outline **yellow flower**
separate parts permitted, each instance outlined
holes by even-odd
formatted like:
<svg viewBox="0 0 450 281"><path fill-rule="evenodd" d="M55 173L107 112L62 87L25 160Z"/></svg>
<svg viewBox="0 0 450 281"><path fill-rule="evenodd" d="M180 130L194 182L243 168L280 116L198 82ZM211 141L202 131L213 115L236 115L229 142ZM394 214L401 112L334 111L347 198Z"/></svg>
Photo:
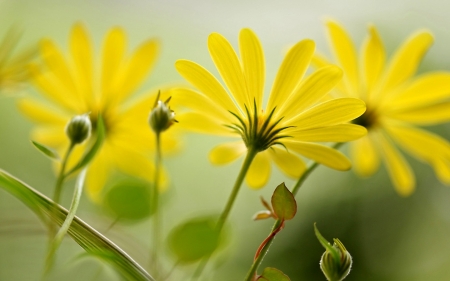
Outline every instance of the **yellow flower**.
<svg viewBox="0 0 450 281"><path fill-rule="evenodd" d="M154 148L155 142L154 135L148 124L148 115L154 104L157 92L133 101L129 100L130 95L142 84L152 68L159 52L159 43L153 39L147 40L128 56L126 52L126 39L124 31L120 28L113 28L106 35L99 59L100 65L96 64L97 60L94 55L92 44L85 28L80 24L75 24L72 30L69 43L70 56L66 58L51 40L41 41L41 55L44 67L32 67L33 83L47 99L47 103L28 97L19 102L19 107L24 114L39 125L34 131L32 137L39 142L65 150L70 145L64 131L65 124L75 115L89 113L95 134L96 119L99 114L105 119L106 137L102 147L91 164L86 179L88 193L94 200L98 200L102 189L113 172L118 171L151 181L154 175L153 159L149 158ZM177 144L171 129L162 135L163 150L173 150ZM84 150L83 146L77 146L69 163L74 163ZM163 99L167 98L162 90Z"/></svg>
<svg viewBox="0 0 450 281"><path fill-rule="evenodd" d="M309 39L301 41L291 48L282 63L277 75L268 100L267 106L263 109L263 98L265 75L265 64L263 50L257 36L249 29L244 29L240 32L239 41L240 59L230 44L221 34L213 33L208 37L208 46L211 57L228 90L206 69L192 61L180 60L176 62L177 71L199 91L182 88L173 90L174 101L184 104L193 110L179 117L180 126L197 132L232 137L241 138L241 140L216 146L210 153L209 158L213 164L224 164L234 161L248 150L252 149L258 152L247 173L246 182L250 187L257 188L264 186L270 175L272 161L288 176L298 178L306 168L304 162L296 153L335 169L346 170L350 168L350 162L343 154L325 145L315 142L342 142L357 139L367 132L360 126L346 123L361 115L366 108L362 100L351 98L342 98L318 103L341 79L342 71L333 65L322 68L303 79L315 49L315 43Z"/></svg>
<svg viewBox="0 0 450 281"><path fill-rule="evenodd" d="M353 123L365 126L368 131L367 136L351 143L351 155L357 173L363 176L370 176L379 168L380 160L384 162L398 194L408 196L414 191L415 185L414 174L397 147L417 158L431 165L442 182L450 184L450 144L442 138L417 127L417 125L425 125L438 124L450 120L450 73L441 71L432 72L413 77L421 60L433 41L432 35L426 31L418 31L405 41L388 62L382 41L375 27L369 26L369 34L362 47L361 59L359 63L354 45L349 36L339 24L329 20L326 24L335 59L344 70L344 77L334 94L345 97L358 97L364 100L367 106L367 112ZM316 56L313 61L315 65L322 67L329 63L322 57Z"/></svg>
<svg viewBox="0 0 450 281"><path fill-rule="evenodd" d="M0 91L14 92L17 91L20 86L29 79L28 63L37 55L37 48L33 46L17 54L14 54L14 50L17 46L22 33L13 27L7 33L0 44Z"/></svg>

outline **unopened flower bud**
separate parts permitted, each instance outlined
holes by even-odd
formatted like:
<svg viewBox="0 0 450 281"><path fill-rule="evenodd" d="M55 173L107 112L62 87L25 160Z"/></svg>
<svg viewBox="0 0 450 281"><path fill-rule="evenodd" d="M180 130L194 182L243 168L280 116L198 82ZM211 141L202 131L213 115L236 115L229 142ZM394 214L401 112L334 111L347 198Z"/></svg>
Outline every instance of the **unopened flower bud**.
<svg viewBox="0 0 450 281"><path fill-rule="evenodd" d="M66 126L65 130L67 135L72 143L76 144L80 144L89 138L91 133L92 127L92 125L89 117L87 113L82 115L78 115L72 118Z"/></svg>
<svg viewBox="0 0 450 281"><path fill-rule="evenodd" d="M325 247L326 251L322 256L320 262L320 267L328 281L340 281L344 280L349 273L351 269L352 263L352 258L350 254L339 239L333 238L334 244L332 245L322 236L314 224L316 235L320 243Z"/></svg>
<svg viewBox="0 0 450 281"><path fill-rule="evenodd" d="M179 122L175 118L175 113L169 108L168 103L170 100L170 98L164 102L159 99L159 93L154 107L151 111L149 117L149 124L152 129L155 133L160 133L166 130L174 123Z"/></svg>

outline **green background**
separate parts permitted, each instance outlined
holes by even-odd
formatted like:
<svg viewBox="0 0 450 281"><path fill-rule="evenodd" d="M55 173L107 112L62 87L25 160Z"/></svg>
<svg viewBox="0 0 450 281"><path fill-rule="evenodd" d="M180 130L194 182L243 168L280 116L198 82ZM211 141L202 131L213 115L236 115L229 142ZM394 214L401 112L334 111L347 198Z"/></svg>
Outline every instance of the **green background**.
<svg viewBox="0 0 450 281"><path fill-rule="evenodd" d="M413 1L372 0L368 1L272 1L268 0L246 1L164 1L118 1L35 1L0 1L0 35L15 23L25 31L19 46L24 47L44 37L51 38L67 51L68 34L74 22L81 21L86 25L98 50L104 35L110 27L120 25L127 31L130 47L135 47L147 38L156 37L162 41L162 54L152 74L137 94L161 85L183 81L174 68L176 59L191 59L213 71L213 66L206 47L207 36L212 32L220 32L236 46L239 29L249 27L257 33L265 50L267 69L266 89L269 89L286 48L305 37L315 40L319 51L328 53L323 24L324 17L332 17L344 25L358 46L366 36L368 22L378 27L389 55L410 34L418 29L427 28L435 34L435 43L424 59L419 72L450 69L450 44L449 19L450 2L417 0ZM314 237L313 226L315 221L325 238L338 237L354 257L354 268L346 280L408 281L431 280L450 280L450 244L448 240L450 229L450 189L438 182L429 166L408 157L417 176L417 190L410 198L401 198L395 193L384 168L370 179L358 179L353 172L339 172L320 166L310 177L297 195L298 214L277 237L263 265L279 268L294 280L325 280L318 265L323 249ZM165 233L180 222L198 215L220 213L243 159L224 167L213 167L207 160L208 151L222 140L217 137L187 134L183 138L184 148L180 154L165 160L172 184L165 197L164 220ZM36 216L12 196L0 189L0 280L39 280L44 263L47 239L45 229ZM283 181L290 187L293 182L274 169L270 181L264 189L255 191L243 186L231 215L227 248L217 259L213 275L206 280L242 280L251 263L257 247L270 231L271 221L251 222L252 215L262 208L259 201L261 194L268 200L274 188ZM31 146L28 137L33 125L16 110L14 97L0 97L0 167L49 195L55 179L50 162ZM147 220L137 224L118 224L106 231L114 219L84 196L78 215L122 247L141 264L147 265L150 224ZM118 280L113 270L93 259L79 258L83 250L68 237L62 244L51 280ZM171 280L181 280L195 268L185 266L171 276ZM429 129L450 140L450 126L441 125ZM69 206L71 192L66 188L63 204ZM37 94L32 87L27 87L19 95ZM172 266L169 258L165 267Z"/></svg>

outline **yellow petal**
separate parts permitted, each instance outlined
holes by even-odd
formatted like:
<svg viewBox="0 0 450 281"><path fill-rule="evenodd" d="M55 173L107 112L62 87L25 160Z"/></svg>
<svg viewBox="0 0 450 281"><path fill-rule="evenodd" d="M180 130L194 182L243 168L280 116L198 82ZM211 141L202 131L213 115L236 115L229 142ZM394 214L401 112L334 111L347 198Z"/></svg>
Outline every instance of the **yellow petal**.
<svg viewBox="0 0 450 281"><path fill-rule="evenodd" d="M342 77L342 70L335 66L329 65L331 66L326 66L316 71L304 80L289 98L282 104L277 107L277 111L280 111L279 115L284 117L287 120L297 115L301 112L315 104L322 98L332 89L335 87Z"/></svg>
<svg viewBox="0 0 450 281"><path fill-rule="evenodd" d="M304 130L308 129L335 125L348 122L358 117L364 113L366 108L365 103L359 99L349 98L338 98L340 99L335 99L319 104L289 120L289 124L293 125L300 129Z"/></svg>
<svg viewBox="0 0 450 281"><path fill-rule="evenodd" d="M143 43L134 51L125 68L125 71L123 75L122 85L121 86L118 93L117 101L119 102L126 98L138 88L148 76L155 63L157 58L159 54L160 45L158 41L154 39L150 39Z"/></svg>
<svg viewBox="0 0 450 281"><path fill-rule="evenodd" d="M225 124L221 123L221 121L213 118L210 116L205 115L201 113L195 112L182 113L184 114L177 115L177 120L180 122L176 125L184 129L195 132L215 135L228 136L236 136L237 134L230 129L224 126Z"/></svg>
<svg viewBox="0 0 450 281"><path fill-rule="evenodd" d="M288 149L296 152L304 156L317 162L333 169L344 171L351 169L351 164L347 157L340 152L330 147L314 143L302 142L298 141L286 140L284 143Z"/></svg>
<svg viewBox="0 0 450 281"><path fill-rule="evenodd" d="M302 40L293 46L286 55L278 71L269 99L267 108L270 110L280 105L287 100L295 88L300 82L308 67L312 58L315 48L315 43L311 40Z"/></svg>
<svg viewBox="0 0 450 281"><path fill-rule="evenodd" d="M300 141L315 142L345 142L355 140L361 138L367 134L367 130L362 126L351 124L340 124L332 126L323 127L306 130L295 130L286 134L292 135L295 139Z"/></svg>
<svg viewBox="0 0 450 281"><path fill-rule="evenodd" d="M67 149L69 142L67 137L64 131L65 126L53 126L49 127L38 127L33 130L31 135L31 139L51 147L57 148L64 147L64 149Z"/></svg>
<svg viewBox="0 0 450 281"><path fill-rule="evenodd" d="M248 108L252 108L253 102L253 97L250 97L247 91L242 67L238 58L230 43L221 35L217 33L212 33L208 38L208 48L212 59L222 78L233 96L241 108L242 110L246 104Z"/></svg>
<svg viewBox="0 0 450 281"><path fill-rule="evenodd" d="M421 31L414 34L398 49L390 63L386 73L385 80L382 89L382 94L388 90L394 88L408 79L415 73L424 55L433 42L433 37L428 31Z"/></svg>
<svg viewBox="0 0 450 281"><path fill-rule="evenodd" d="M396 111L389 113L384 114L390 118L399 120L414 124L423 125L430 125L442 123L450 121L450 102L446 102L433 105L410 110L402 111Z"/></svg>
<svg viewBox="0 0 450 281"><path fill-rule="evenodd" d="M421 76L413 81L404 91L392 98L386 106L385 105L386 110L393 111L406 110L416 108L418 108L439 102L450 97L450 72L433 72Z"/></svg>
<svg viewBox="0 0 450 281"><path fill-rule="evenodd" d="M366 177L372 176L377 170L379 168L380 160L378 153L371 138L369 132L369 135L355 141L351 143L350 148L350 152L351 158L353 162L353 167L355 170L355 172L361 176Z"/></svg>
<svg viewBox="0 0 450 281"><path fill-rule="evenodd" d="M335 56L340 65L343 69L344 73L344 80L346 87L347 91L351 97L358 97L359 91L359 87L358 70L356 50L354 45L351 39L347 33L339 23L330 20L326 22L328 30L329 37L333 50Z"/></svg>
<svg viewBox="0 0 450 281"><path fill-rule="evenodd" d="M404 158L399 152L391 143L389 140L380 134L379 133L377 142L378 142L380 149L381 154L382 152L382 158L387 166L387 170L398 194L402 196L407 196L411 195L414 191L415 187L415 178L411 168Z"/></svg>
<svg viewBox="0 0 450 281"><path fill-rule="evenodd" d="M71 116L60 112L53 108L51 108L33 99L22 99L18 101L17 105L20 111L34 122L60 126L64 127L66 123L70 120Z"/></svg>
<svg viewBox="0 0 450 281"><path fill-rule="evenodd" d="M443 159L439 158L441 159L436 159L434 163L433 162L433 167L440 181L444 183L445 184L450 185L450 161L449 163L448 159Z"/></svg>
<svg viewBox="0 0 450 281"><path fill-rule="evenodd" d="M270 161L267 153L268 152L264 151L257 154L251 164L246 176L246 182L248 186L252 188L257 189L264 187L270 177L271 169Z"/></svg>
<svg viewBox="0 0 450 281"><path fill-rule="evenodd" d="M209 155L209 159L212 164L218 165L222 165L227 164L234 161L242 155L247 151L247 149L243 141L239 140L240 141L222 144L215 147L210 151Z"/></svg>
<svg viewBox="0 0 450 281"><path fill-rule="evenodd" d="M233 101L225 90L222 86L217 80L214 76L201 66L193 62L186 60L178 60L175 65L178 72L189 82L213 101L217 104L222 106L226 110L228 110L237 114L240 112Z"/></svg>
<svg viewBox="0 0 450 281"><path fill-rule="evenodd" d="M120 75L119 71L123 66L124 55L126 47L126 40L124 31L121 28L117 27L110 30L105 37L102 49L102 68L101 83L102 99L110 98L110 97L117 93L119 86L120 80L119 82Z"/></svg>
<svg viewBox="0 0 450 281"><path fill-rule="evenodd" d="M87 101L89 105L93 105L94 101L93 91L92 87L93 67L92 49L90 40L88 35L84 27L80 24L75 24L72 30L70 41L70 49L72 57L72 61L76 71L75 70L74 76L76 77L77 85L79 93L83 96L83 99Z"/></svg>
<svg viewBox="0 0 450 281"><path fill-rule="evenodd" d="M313 57L311 61L311 65L312 65L318 69L319 69L326 66L333 65L325 56L316 52ZM345 84L343 80L341 79L339 83L336 85L335 89L336 90L332 92L337 92L335 96L336 97L350 97L350 94L347 92Z"/></svg>
<svg viewBox="0 0 450 281"><path fill-rule="evenodd" d="M95 202L101 202L101 193L112 171L112 168L110 156L107 152L106 154L103 147L90 164L86 177L86 188L88 196Z"/></svg>
<svg viewBox="0 0 450 281"><path fill-rule="evenodd" d="M384 68L385 64L386 57L384 47L381 39L375 26L370 26L368 32L369 30L369 35L364 43L362 48L363 64L363 75L365 83L365 92L369 96L365 97L365 101L370 100L370 96L373 91L375 86L379 81L381 75Z"/></svg>
<svg viewBox="0 0 450 281"><path fill-rule="evenodd" d="M299 157L294 154L289 152L284 149L273 146L267 150L271 158L281 171L288 176L295 179L299 179L306 169L306 165Z"/></svg>

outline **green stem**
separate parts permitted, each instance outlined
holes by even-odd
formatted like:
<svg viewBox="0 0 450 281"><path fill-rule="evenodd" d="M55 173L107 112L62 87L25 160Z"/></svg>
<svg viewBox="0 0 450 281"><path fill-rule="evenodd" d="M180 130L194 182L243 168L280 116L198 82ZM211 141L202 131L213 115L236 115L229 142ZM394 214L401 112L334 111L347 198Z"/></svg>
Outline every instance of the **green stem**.
<svg viewBox="0 0 450 281"><path fill-rule="evenodd" d="M253 281L258 268L268 251L275 237L276 236L271 236L257 257L255 257L254 261L251 267L246 276L245 281ZM319 164L317 162L313 162L302 175L298 180L292 189L292 193L295 197L303 183L306 179L311 173L313 171L317 168ZM272 228L272 232L279 227L282 221L278 219L275 222ZM337 149L344 143L336 143L332 148Z"/></svg>
<svg viewBox="0 0 450 281"><path fill-rule="evenodd" d="M53 200L56 204L59 204L61 194L64 181L66 177L65 175L65 171L68 160L72 151L75 146L75 143L71 142L71 143L62 161L61 168L56 182L54 191Z"/></svg>
<svg viewBox="0 0 450 281"><path fill-rule="evenodd" d="M251 147L248 150L240 171L234 185L231 193L229 197L226 205L220 216L216 226L217 231L220 233L228 217L233 205L242 184L248 171L253 160L259 151ZM211 255L208 255L201 261L197 268L192 277L194 279L199 278L208 262Z"/></svg>
<svg viewBox="0 0 450 281"><path fill-rule="evenodd" d="M155 132L156 140L156 145L155 168L155 172L153 190L152 198L153 218L153 240L152 245L153 249L151 255L151 262L153 271L156 279L158 279L159 275L158 265L157 263L160 246L161 236L161 222L159 208L159 186L161 165L162 159L161 153L160 136L160 132Z"/></svg>

